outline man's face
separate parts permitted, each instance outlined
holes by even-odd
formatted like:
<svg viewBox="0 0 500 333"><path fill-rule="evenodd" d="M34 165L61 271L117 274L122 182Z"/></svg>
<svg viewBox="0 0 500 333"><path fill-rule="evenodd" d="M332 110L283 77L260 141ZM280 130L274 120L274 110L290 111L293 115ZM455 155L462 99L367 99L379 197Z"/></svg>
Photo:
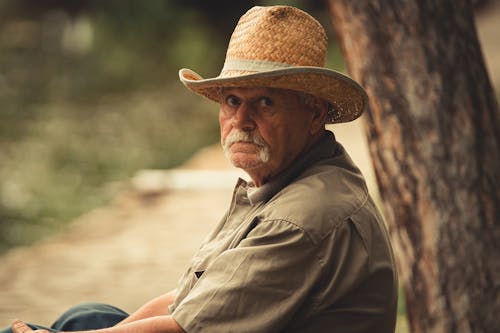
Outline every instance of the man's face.
<svg viewBox="0 0 500 333"><path fill-rule="evenodd" d="M219 120L221 132L221 141L226 155L233 165L244 170L250 175L256 186L260 186L270 178L276 175L289 166L294 159L308 148L318 136L318 132L323 130L323 125L316 112L305 106L297 93L289 90L264 88L224 88L221 94Z"/></svg>

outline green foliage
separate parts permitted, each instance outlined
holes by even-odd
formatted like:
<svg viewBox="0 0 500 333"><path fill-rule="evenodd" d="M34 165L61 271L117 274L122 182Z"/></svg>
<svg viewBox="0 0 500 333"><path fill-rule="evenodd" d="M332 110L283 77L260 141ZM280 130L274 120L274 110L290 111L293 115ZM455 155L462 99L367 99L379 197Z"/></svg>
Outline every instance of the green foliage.
<svg viewBox="0 0 500 333"><path fill-rule="evenodd" d="M206 71L217 72L223 47L208 28L195 24L199 19L194 11L173 9L166 1L130 2L130 7L111 2L100 5L93 2L77 13L71 13L64 3L48 8L22 2L3 8L11 13L0 22L0 36L12 36L0 38L0 190L0 252L10 246L29 243L59 230L67 221L109 200L109 184L126 180L138 170L145 168L168 168L179 164L200 147L217 141L218 135L215 107L186 91L177 80L177 70L182 66L203 66ZM18 11L23 6L30 7L28 11Z"/></svg>
<svg viewBox="0 0 500 333"><path fill-rule="evenodd" d="M215 106L185 90L178 81L178 68L189 67L206 76L216 76L222 66L228 40L239 16L255 4L270 4L263 1L245 1L221 0L217 7L208 2L190 0L150 1L115 0L103 1L51 0L47 1L14 0L0 3L0 252L14 245L27 244L62 229L65 223L94 207L104 204L113 194L110 184L121 183L142 168L169 168L182 162L200 147L218 140ZM287 2L311 11L329 28L327 17L318 5L313 6L307 1ZM334 65L342 62L334 42L330 60Z"/></svg>
<svg viewBox="0 0 500 333"><path fill-rule="evenodd" d="M2 163L0 169L2 187L0 212L3 246L28 243L42 236L47 235L60 228L61 223L105 202L113 192L106 191L113 182L123 181L142 168L168 168L176 165L189 157L198 147L217 141L218 133L215 106L190 98L179 84L157 91L136 93L128 98L109 96L92 105L52 104L38 107L35 111L46 115L41 119L32 123L27 134L22 139L4 146L9 149L2 150Z"/></svg>

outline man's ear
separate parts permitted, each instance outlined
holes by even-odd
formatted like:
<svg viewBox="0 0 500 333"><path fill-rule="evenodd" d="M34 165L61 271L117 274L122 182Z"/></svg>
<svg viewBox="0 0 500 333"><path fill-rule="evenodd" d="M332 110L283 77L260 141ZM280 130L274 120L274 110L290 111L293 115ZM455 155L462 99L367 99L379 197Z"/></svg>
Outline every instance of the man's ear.
<svg viewBox="0 0 500 333"><path fill-rule="evenodd" d="M311 109L313 116L310 129L310 135L314 136L323 131L325 128L328 112L328 103L326 100L319 98L315 98L314 105Z"/></svg>

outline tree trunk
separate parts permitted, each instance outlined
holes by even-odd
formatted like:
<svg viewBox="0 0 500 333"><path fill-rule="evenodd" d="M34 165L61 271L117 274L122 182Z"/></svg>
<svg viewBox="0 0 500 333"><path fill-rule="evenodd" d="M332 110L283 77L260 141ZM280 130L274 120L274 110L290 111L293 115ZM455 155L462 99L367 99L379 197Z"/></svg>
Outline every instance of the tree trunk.
<svg viewBox="0 0 500 333"><path fill-rule="evenodd" d="M498 105L486 71L476 31L471 4L464 0L329 0L329 6L333 25L337 32L351 76L365 88L371 102L365 120L365 128L386 217L398 260L398 266L405 293L407 314L412 332L498 332L500 325L500 119Z"/></svg>

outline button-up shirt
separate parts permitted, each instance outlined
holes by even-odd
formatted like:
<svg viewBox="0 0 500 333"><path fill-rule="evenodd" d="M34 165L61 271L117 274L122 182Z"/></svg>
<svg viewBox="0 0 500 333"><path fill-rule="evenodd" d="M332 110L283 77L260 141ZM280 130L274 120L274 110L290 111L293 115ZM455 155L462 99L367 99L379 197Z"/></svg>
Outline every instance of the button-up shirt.
<svg viewBox="0 0 500 333"><path fill-rule="evenodd" d="M276 178L258 188L240 179L235 188L230 208L221 221L203 243L180 280L178 297L170 309L173 317L187 333L266 332L343 332L394 332L397 298L397 275L390 243L383 220L368 192L364 179L343 148L329 131L326 136Z"/></svg>

